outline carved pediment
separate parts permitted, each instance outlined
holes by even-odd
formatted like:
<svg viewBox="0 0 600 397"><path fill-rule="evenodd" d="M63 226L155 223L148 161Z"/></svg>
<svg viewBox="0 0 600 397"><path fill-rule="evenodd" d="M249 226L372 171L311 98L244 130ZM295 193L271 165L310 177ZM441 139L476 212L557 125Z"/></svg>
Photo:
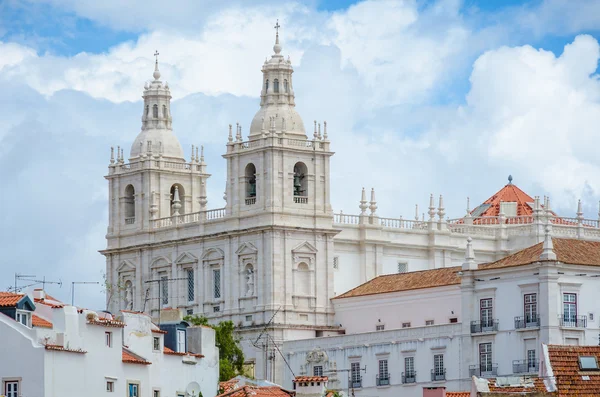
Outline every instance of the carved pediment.
<svg viewBox="0 0 600 397"><path fill-rule="evenodd" d="M150 267L154 269L155 268L167 267L170 266L171 263L169 259L163 256L161 256L152 260L151 265Z"/></svg>
<svg viewBox="0 0 600 397"><path fill-rule="evenodd" d="M298 254L306 253L307 254L315 254L319 251L313 246L309 242L305 241L294 248L292 250L293 253Z"/></svg>
<svg viewBox="0 0 600 397"><path fill-rule="evenodd" d="M221 249L217 248L210 248L206 250L202 256L202 259L205 260L217 259L224 258L224 253Z"/></svg>
<svg viewBox="0 0 600 397"><path fill-rule="evenodd" d="M180 254L176 261L177 264L183 264L194 263L198 262L198 258L194 255L190 253L186 252L185 252L181 254Z"/></svg>
<svg viewBox="0 0 600 397"><path fill-rule="evenodd" d="M120 273L131 271L135 271L135 264L128 260L123 260L120 265L117 269L117 272Z"/></svg>
<svg viewBox="0 0 600 397"><path fill-rule="evenodd" d="M236 254L239 255L253 255L257 254L258 250L252 243L246 242L242 244L241 244L239 248L236 250Z"/></svg>

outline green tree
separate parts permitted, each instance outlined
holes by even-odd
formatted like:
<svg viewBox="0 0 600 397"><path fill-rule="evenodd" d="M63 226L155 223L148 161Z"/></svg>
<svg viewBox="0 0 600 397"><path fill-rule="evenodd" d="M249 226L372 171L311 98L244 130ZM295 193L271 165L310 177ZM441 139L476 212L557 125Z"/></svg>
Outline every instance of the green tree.
<svg viewBox="0 0 600 397"><path fill-rule="evenodd" d="M192 316L188 315L183 319L194 325L202 325L212 327L215 331L216 344L219 350L219 381L226 381L234 377L243 373L244 356L241 348L239 345L240 339L235 336L234 331L234 325L232 321L225 321L215 325L209 325L207 317L194 315Z"/></svg>

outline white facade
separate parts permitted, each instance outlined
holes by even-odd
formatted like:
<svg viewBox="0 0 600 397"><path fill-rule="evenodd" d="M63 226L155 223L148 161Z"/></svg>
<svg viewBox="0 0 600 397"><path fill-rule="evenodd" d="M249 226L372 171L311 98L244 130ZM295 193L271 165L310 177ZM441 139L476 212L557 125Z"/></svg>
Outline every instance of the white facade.
<svg viewBox="0 0 600 397"><path fill-rule="evenodd" d="M329 387L342 390L348 389L348 372L339 371L351 369L352 363L359 363L362 378L361 387L355 390L356 396L422 396L422 386L446 386L448 391L467 391L471 389L471 376L501 376L538 374L542 343L566 345L597 345L600 328L598 317L598 289L600 285L600 261L590 266L600 255L600 244L580 245L582 241L564 239L555 259L534 261L529 264L492 268L479 267L468 258L462 268L456 268L459 283L446 286L335 299L336 322L342 323L347 335L296 341L285 341L283 349L295 375L313 375L317 365L330 377ZM436 355L443 355L444 380L432 381ZM586 265L567 263L566 250L585 257ZM382 360L386 360L388 385L377 385ZM417 371L414 381L403 378L411 370ZM291 384L293 376L286 373L285 387ZM436 270L424 272L423 278L433 274ZM337 379L328 371L337 371ZM412 367L406 362L412 357Z"/></svg>
<svg viewBox="0 0 600 397"><path fill-rule="evenodd" d="M131 396L129 392L130 384L137 388L137 396L155 396L154 390L158 391L158 395L172 397L186 396L186 386L197 382L205 396L216 396L218 380L218 351L214 343L214 330L204 330L204 344L197 347L188 342L188 347L202 352L203 358L196 354L174 354L165 352L164 336L146 315L137 313L123 313L123 322L115 320L107 313L79 310L73 306L51 306L41 303L36 303L35 315L52 323L52 328L28 327L5 315L0 314L0 327L2 359L0 359L0 375L3 389L0 394L7 393L8 383L18 382L18 396L33 396L46 397L80 395L93 396L104 396L108 395ZM134 358L136 363L127 362L126 357Z"/></svg>
<svg viewBox="0 0 600 397"><path fill-rule="evenodd" d="M542 206L536 198L534 215L486 217L485 221L469 216L455 220L446 220L442 196L436 206L431 198L427 219L410 220L378 217L374 190L368 199L363 189L359 215L334 214L331 207L330 160L333 154L326 123L315 123L312 132L307 132L294 104L293 67L281 54L281 46L277 38L272 57L262 67L260 108L251 123L248 140L244 141L241 126L230 127L224 156L227 166L225 208L209 209L205 188L210 176L202 154L195 148L189 161L184 159L181 148L171 128L170 91L156 67L153 81L145 85L142 130L133 143L127 164L120 148L111 157L107 179L109 183L109 223L107 231L106 265L109 282L120 287L121 293L108 299L112 311L123 309L142 310L157 318L159 309L166 307L178 308L184 313L204 314L213 322L231 320L239 327L247 360L256 365L255 376L279 383L283 381L284 364L273 350L273 343L281 345L282 341L311 338L340 331L339 321L335 320L332 298L379 275L460 265L464 257L467 236L471 236L479 261L492 261L542 240L544 226L553 219L548 200ZM600 240L598 221L586 221L579 213L578 217L554 226L553 234ZM268 323L270 339L263 331Z"/></svg>

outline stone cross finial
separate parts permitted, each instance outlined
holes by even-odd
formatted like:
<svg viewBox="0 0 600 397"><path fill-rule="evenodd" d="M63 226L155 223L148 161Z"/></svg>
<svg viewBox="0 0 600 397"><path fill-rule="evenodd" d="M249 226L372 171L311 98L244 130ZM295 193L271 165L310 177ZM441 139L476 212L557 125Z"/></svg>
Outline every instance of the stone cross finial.
<svg viewBox="0 0 600 397"><path fill-rule="evenodd" d="M276 30L276 34L278 37L278 31L281 26L278 22L278 20L277 18L276 25L274 27Z"/></svg>
<svg viewBox="0 0 600 397"><path fill-rule="evenodd" d="M279 43L279 37L278 33L279 29L281 26L278 22L278 19L274 27L276 30L276 41L274 46L273 49L276 54L279 54L281 51L281 46Z"/></svg>
<svg viewBox="0 0 600 397"><path fill-rule="evenodd" d="M475 257L474 250L472 244L472 239L470 236L467 238L467 242L465 256L465 260L462 266L463 271L464 270L476 270L477 266L475 262Z"/></svg>
<svg viewBox="0 0 600 397"><path fill-rule="evenodd" d="M158 55L160 55L158 51L156 50L154 54L155 57L155 61L157 64L158 60Z"/></svg>
<svg viewBox="0 0 600 397"><path fill-rule="evenodd" d="M541 254L539 258L541 260L557 260L557 256L553 249L553 244L552 239L550 234L551 230L549 226L547 226L545 230L545 234L542 253Z"/></svg>
<svg viewBox="0 0 600 397"><path fill-rule="evenodd" d="M158 55L159 55L158 51L155 51L154 55L155 57L155 69L153 75L153 76L155 80L159 80L160 76L161 76L160 72L158 68Z"/></svg>

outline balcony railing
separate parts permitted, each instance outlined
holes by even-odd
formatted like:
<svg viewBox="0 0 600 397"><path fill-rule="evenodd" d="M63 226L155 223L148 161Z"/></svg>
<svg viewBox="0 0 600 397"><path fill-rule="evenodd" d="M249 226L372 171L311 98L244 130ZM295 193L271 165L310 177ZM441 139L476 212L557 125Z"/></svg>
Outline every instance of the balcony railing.
<svg viewBox="0 0 600 397"><path fill-rule="evenodd" d="M584 315L580 316L566 316L559 315L559 322L561 327L578 328L586 328L587 326L587 316Z"/></svg>
<svg viewBox="0 0 600 397"><path fill-rule="evenodd" d="M361 376L357 379L351 379L351 387L354 388L362 388L362 376Z"/></svg>
<svg viewBox="0 0 600 397"><path fill-rule="evenodd" d="M472 321L471 324L471 333L475 334L476 333L481 333L494 332L498 331L498 327L499 321L497 320L490 320L486 321Z"/></svg>
<svg viewBox="0 0 600 397"><path fill-rule="evenodd" d="M303 204L307 204L308 202L308 197L304 196L294 196L294 203Z"/></svg>
<svg viewBox="0 0 600 397"><path fill-rule="evenodd" d="M540 320L539 316L536 314L534 315L518 316L514 318L515 324L515 329L519 329L532 328L540 327Z"/></svg>
<svg viewBox="0 0 600 397"><path fill-rule="evenodd" d="M412 383L416 383L416 371L409 371L405 373L404 371L402 374L402 383L405 384Z"/></svg>
<svg viewBox="0 0 600 397"><path fill-rule="evenodd" d="M135 217L129 217L125 218L125 224L134 224L135 222Z"/></svg>
<svg viewBox="0 0 600 397"><path fill-rule="evenodd" d="M389 386L390 384L390 374L382 374L381 376L379 375L376 376L376 385L379 386Z"/></svg>
<svg viewBox="0 0 600 397"><path fill-rule="evenodd" d="M445 368L442 370L436 370L432 369L431 372L431 380L434 381L442 381L446 380L446 370Z"/></svg>
<svg viewBox="0 0 600 397"><path fill-rule="evenodd" d="M498 372L498 364L494 363L491 364L483 367L475 365L471 365L469 366L469 370L470 376L486 377L490 377L497 376Z"/></svg>
<svg viewBox="0 0 600 397"><path fill-rule="evenodd" d="M256 197L249 197L245 199L245 204L248 205L254 205L256 202Z"/></svg>
<svg viewBox="0 0 600 397"><path fill-rule="evenodd" d="M534 373L538 372L539 368L537 360L513 360L512 364L513 366L513 374L530 373Z"/></svg>

